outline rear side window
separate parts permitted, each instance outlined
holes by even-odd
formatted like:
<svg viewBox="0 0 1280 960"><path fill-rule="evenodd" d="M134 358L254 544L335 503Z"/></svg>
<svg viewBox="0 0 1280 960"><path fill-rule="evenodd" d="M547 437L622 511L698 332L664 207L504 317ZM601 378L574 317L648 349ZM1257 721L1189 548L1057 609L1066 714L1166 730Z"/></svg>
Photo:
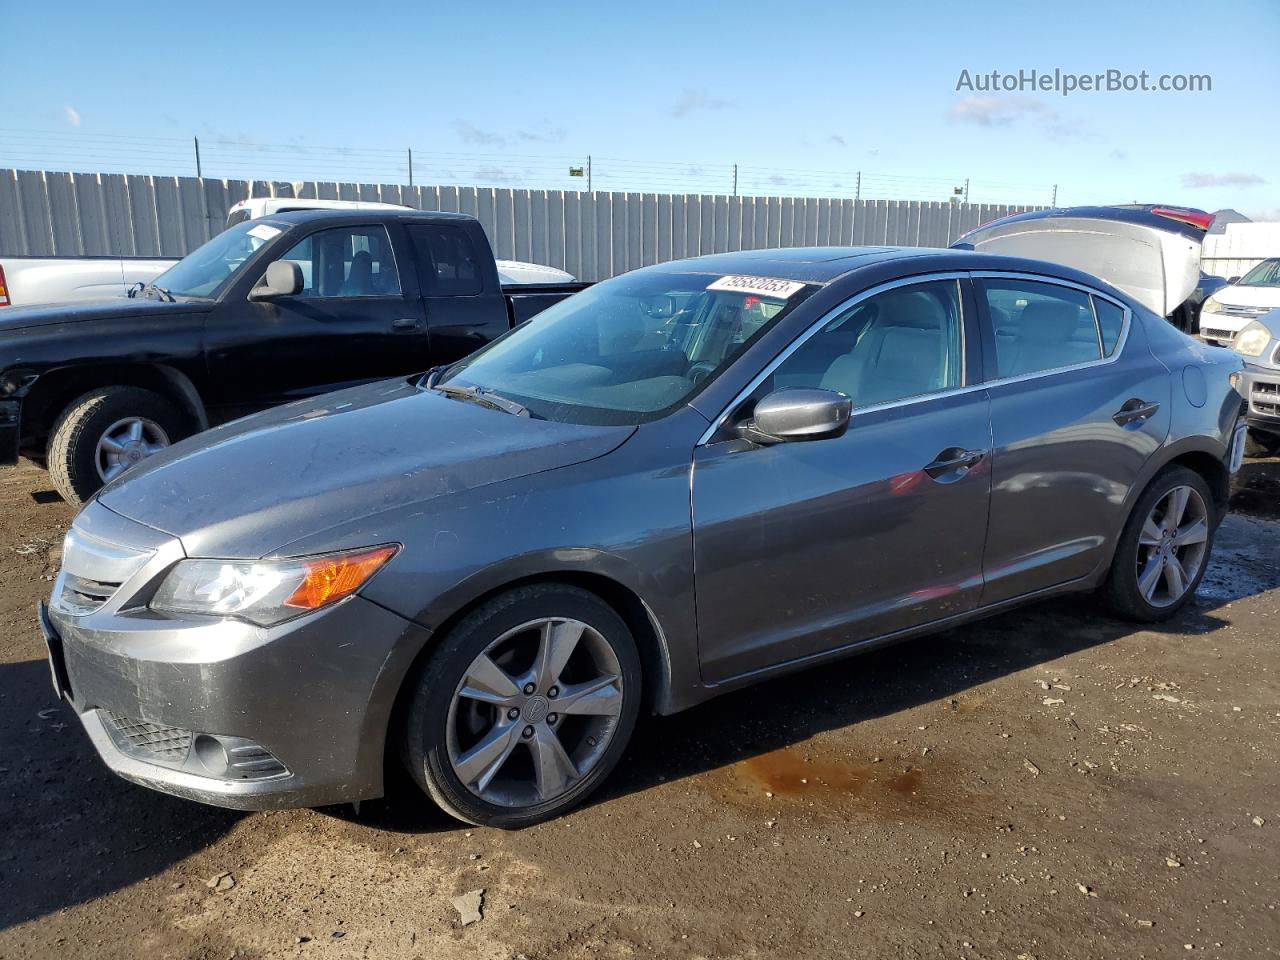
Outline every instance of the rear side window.
<svg viewBox="0 0 1280 960"><path fill-rule="evenodd" d="M1075 289L1046 283L1008 279L987 279L982 283L994 331L998 377L1005 378L1073 366L1101 359L1103 354L1098 328L1088 294Z"/></svg>
<svg viewBox="0 0 1280 960"><path fill-rule="evenodd" d="M483 275L477 250L464 229L448 224L414 224L408 226L408 232L421 261L420 274L424 292L427 296L471 296L481 294L483 287Z"/></svg>
<svg viewBox="0 0 1280 960"><path fill-rule="evenodd" d="M1099 327L1104 356L1111 356L1114 352L1119 341L1123 327L1124 315L1123 311L1119 306L1098 297L1092 297Z"/></svg>

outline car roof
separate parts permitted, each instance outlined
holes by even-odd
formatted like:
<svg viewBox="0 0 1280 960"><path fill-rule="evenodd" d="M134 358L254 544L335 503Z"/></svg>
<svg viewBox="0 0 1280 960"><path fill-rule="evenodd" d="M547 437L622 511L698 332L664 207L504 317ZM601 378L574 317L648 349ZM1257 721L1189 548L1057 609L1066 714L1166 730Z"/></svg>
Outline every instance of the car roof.
<svg viewBox="0 0 1280 960"><path fill-rule="evenodd" d="M319 220L339 222L362 222L396 220L438 222L442 221L465 222L475 221L474 217L466 214L438 211L423 211L410 208L365 209L353 209L314 208L273 213L263 220L292 225L304 224Z"/></svg>
<svg viewBox="0 0 1280 960"><path fill-rule="evenodd" d="M701 256L662 264L646 269L665 272L740 274L792 280L824 286L843 279L865 279L876 282L889 277L944 271L975 271L992 270L1040 274L1085 284L1110 291L1111 287L1099 279L1062 265L1033 259L977 252L969 250L916 247L812 247L754 250Z"/></svg>

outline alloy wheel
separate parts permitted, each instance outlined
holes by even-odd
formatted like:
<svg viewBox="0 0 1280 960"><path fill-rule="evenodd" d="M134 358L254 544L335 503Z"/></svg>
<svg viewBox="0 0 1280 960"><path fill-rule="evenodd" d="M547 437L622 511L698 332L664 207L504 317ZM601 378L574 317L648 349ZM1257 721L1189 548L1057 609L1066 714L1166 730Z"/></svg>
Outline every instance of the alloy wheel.
<svg viewBox="0 0 1280 960"><path fill-rule="evenodd" d="M1139 532L1137 559L1138 589L1145 600L1153 606L1164 607L1176 603L1195 581L1205 560L1209 528L1209 511L1200 493L1190 486L1180 485L1173 488L1156 502Z"/></svg>
<svg viewBox="0 0 1280 960"><path fill-rule="evenodd" d="M454 692L448 714L446 731L448 756L454 774L468 791L487 802L504 807L525 807L547 803L569 792L603 757L617 729L623 705L622 671L616 652L601 633L582 621L560 618L540 618L503 633L473 660Z"/></svg>
<svg viewBox="0 0 1280 960"><path fill-rule="evenodd" d="M125 470L156 452L170 445L170 440L164 429L154 421L143 417L129 417L117 421L105 430L98 441L95 458L98 473L103 482L109 482Z"/></svg>

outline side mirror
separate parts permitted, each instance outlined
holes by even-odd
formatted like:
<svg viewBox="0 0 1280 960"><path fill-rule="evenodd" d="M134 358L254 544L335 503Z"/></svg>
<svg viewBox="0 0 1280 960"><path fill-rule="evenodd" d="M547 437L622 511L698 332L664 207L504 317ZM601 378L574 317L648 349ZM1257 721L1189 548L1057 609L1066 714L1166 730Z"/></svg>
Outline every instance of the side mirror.
<svg viewBox="0 0 1280 960"><path fill-rule="evenodd" d="M1227 283L1232 284L1237 283L1242 277L1238 275L1234 276L1228 278Z"/></svg>
<svg viewBox="0 0 1280 960"><path fill-rule="evenodd" d="M280 260L269 264L263 277L249 294L249 300L266 300L286 296L293 296L301 292L304 286L303 274L299 264L292 261Z"/></svg>
<svg viewBox="0 0 1280 960"><path fill-rule="evenodd" d="M769 394L756 403L753 416L739 427L741 435L757 443L771 443L815 440L838 437L846 433L852 409L852 401L848 396L832 390L805 388L784 388Z"/></svg>

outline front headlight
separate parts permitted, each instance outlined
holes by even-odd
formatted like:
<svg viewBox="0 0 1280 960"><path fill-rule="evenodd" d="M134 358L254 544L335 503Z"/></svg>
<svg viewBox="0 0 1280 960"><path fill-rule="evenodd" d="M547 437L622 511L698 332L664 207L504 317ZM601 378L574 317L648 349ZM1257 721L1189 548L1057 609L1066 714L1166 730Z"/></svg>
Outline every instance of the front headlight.
<svg viewBox="0 0 1280 960"><path fill-rule="evenodd" d="M1222 312L1224 308L1222 304L1211 296L1202 303L1202 312L1213 314Z"/></svg>
<svg viewBox="0 0 1280 960"><path fill-rule="evenodd" d="M163 613L239 618L261 626L269 626L336 602L354 593L399 550L398 546L390 545L311 557L278 560L244 561L193 559L180 561L167 576L149 605L152 610Z"/></svg>
<svg viewBox="0 0 1280 960"><path fill-rule="evenodd" d="M1272 339L1271 330L1264 324L1254 321L1241 330L1233 342L1232 347L1236 352L1248 357L1260 357Z"/></svg>

